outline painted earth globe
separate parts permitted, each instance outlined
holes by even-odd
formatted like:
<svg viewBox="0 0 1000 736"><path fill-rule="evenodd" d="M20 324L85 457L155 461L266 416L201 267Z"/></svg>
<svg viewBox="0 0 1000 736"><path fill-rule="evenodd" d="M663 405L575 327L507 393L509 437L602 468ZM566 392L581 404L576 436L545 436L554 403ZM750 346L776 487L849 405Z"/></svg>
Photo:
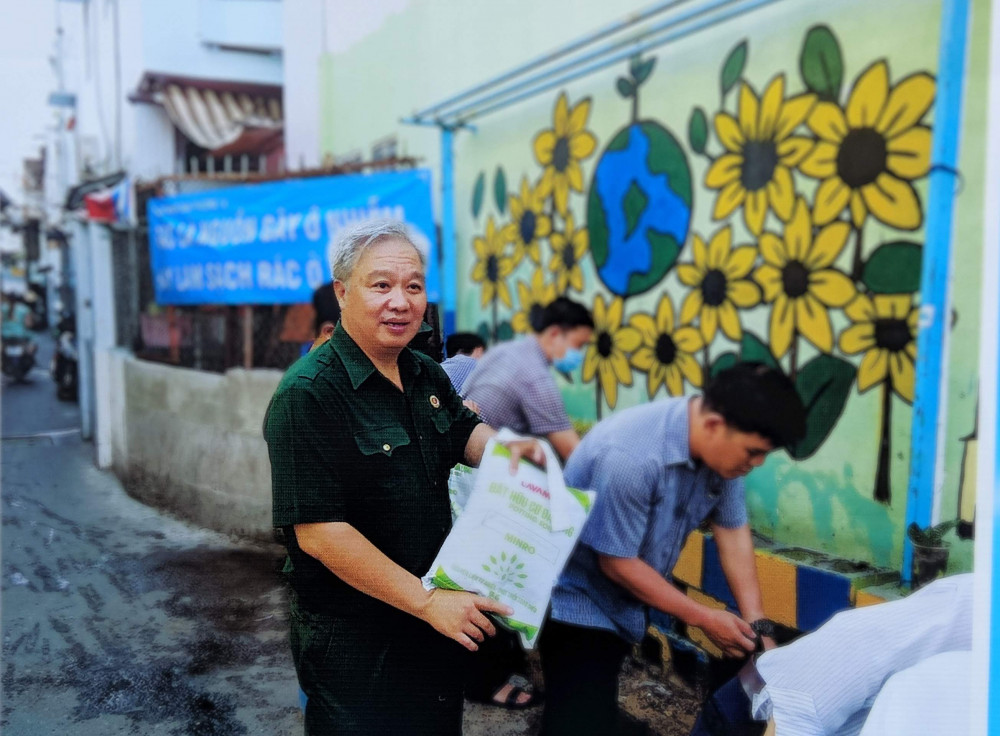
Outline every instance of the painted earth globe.
<svg viewBox="0 0 1000 736"><path fill-rule="evenodd" d="M623 297L636 295L653 288L674 264L686 240L691 220L692 202L691 172L685 153L673 135L655 121L642 121L630 125L616 134L602 154L595 168L589 192L587 212L590 248L600 279L611 292Z"/></svg>

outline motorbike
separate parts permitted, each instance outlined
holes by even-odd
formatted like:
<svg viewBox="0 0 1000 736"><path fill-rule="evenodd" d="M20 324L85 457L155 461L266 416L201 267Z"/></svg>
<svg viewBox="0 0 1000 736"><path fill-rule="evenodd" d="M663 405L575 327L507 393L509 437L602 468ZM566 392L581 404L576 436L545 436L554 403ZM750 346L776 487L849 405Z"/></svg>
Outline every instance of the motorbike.
<svg viewBox="0 0 1000 736"><path fill-rule="evenodd" d="M37 344L29 338L8 338L3 340L2 347L2 358L0 358L0 368L4 374L9 376L16 382L26 382L27 377L35 364L35 354L37 350Z"/></svg>
<svg viewBox="0 0 1000 736"><path fill-rule="evenodd" d="M58 334L55 352L52 360L50 372L57 387L57 399L64 401L76 401L78 397L78 355L75 330L75 317L70 313L66 313L61 318L57 326Z"/></svg>

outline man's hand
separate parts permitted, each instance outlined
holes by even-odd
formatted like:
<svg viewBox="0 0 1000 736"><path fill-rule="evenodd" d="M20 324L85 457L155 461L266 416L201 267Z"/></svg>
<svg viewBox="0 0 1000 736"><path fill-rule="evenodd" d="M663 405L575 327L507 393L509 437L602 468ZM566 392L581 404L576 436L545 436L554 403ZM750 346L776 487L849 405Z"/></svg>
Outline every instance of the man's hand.
<svg viewBox="0 0 1000 736"><path fill-rule="evenodd" d="M742 657L754 651L756 643L756 635L750 625L739 617L725 610L708 609L707 613L694 624L703 630L712 642L721 649L726 656L737 658Z"/></svg>
<svg viewBox="0 0 1000 736"><path fill-rule="evenodd" d="M516 440L502 443L511 453L510 474L515 476L520 459L523 457L544 468L546 464L546 457L543 449L539 442L533 438L529 440Z"/></svg>
<svg viewBox="0 0 1000 736"><path fill-rule="evenodd" d="M483 612L492 612L504 615L513 614L513 609L495 600L463 591L452 591L441 589L434 589L430 593L420 617L440 633L456 641L471 651L477 651L479 642L483 641L486 636L495 636L496 629Z"/></svg>

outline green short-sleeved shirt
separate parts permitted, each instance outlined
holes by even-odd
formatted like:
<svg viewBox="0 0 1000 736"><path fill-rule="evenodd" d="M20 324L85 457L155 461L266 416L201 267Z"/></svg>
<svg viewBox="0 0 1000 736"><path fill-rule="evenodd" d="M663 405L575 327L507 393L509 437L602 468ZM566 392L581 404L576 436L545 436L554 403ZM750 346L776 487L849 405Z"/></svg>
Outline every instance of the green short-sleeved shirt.
<svg viewBox="0 0 1000 736"><path fill-rule="evenodd" d="M469 437L480 419L465 407L441 367L422 354L405 348L398 360L404 392L382 376L340 324L329 341L295 363L284 376L273 396L264 427L272 469L273 526L286 528L299 523L348 522L391 559L414 575L425 575L452 524L447 484L450 469L462 460ZM345 584L317 560L302 552L288 529L289 558L286 568L300 605L309 609L337 614L388 613L389 607Z"/></svg>

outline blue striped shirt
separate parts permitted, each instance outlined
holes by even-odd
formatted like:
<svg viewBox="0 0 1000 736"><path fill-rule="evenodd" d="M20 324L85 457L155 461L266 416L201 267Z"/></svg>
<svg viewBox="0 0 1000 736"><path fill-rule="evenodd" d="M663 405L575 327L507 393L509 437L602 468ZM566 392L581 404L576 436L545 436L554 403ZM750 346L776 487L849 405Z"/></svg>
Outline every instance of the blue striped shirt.
<svg viewBox="0 0 1000 736"><path fill-rule="evenodd" d="M457 393L461 396L463 391L464 384L468 377L476 366L478 361L474 358L470 356L462 354L457 354L440 363L442 368L448 376Z"/></svg>
<svg viewBox="0 0 1000 736"><path fill-rule="evenodd" d="M565 623L609 630L631 641L640 642L648 626L648 607L600 572L598 555L625 558L640 557L668 580L687 536L707 518L723 527L736 528L747 522L742 479L727 481L706 466L692 461L689 443L688 398L662 400L621 411L594 426L572 454L565 469L566 485L597 491L596 503L581 533L580 541L552 593L552 617Z"/></svg>

